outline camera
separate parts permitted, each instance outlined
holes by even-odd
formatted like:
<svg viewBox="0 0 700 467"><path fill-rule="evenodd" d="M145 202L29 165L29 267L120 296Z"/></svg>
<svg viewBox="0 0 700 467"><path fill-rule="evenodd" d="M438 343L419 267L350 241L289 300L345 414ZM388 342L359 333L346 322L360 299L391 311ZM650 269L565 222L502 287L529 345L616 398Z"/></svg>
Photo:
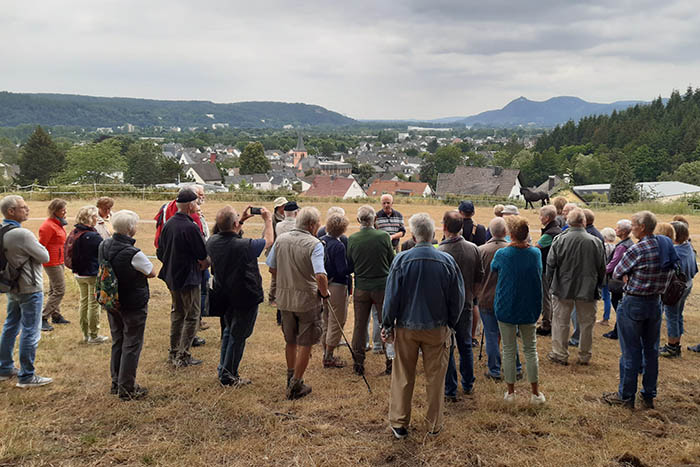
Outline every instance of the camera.
<svg viewBox="0 0 700 467"><path fill-rule="evenodd" d="M251 207L250 210L251 215L260 215L261 213L261 208L257 207Z"/></svg>

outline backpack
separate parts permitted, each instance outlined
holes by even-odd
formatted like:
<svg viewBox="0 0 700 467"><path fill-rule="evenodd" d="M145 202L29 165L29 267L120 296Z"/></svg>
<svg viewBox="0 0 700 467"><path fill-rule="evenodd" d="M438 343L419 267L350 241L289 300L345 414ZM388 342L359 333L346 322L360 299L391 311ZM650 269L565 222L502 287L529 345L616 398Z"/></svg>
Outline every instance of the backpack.
<svg viewBox="0 0 700 467"><path fill-rule="evenodd" d="M6 249L4 246L4 235L9 231L17 227L16 225L6 224L0 230L0 293L6 293L17 288L19 277L21 273L21 269L28 260L18 268L14 268L7 260L6 253Z"/></svg>
<svg viewBox="0 0 700 467"><path fill-rule="evenodd" d="M74 247L76 242L82 235L89 230L79 230L76 228L74 228L67 237L64 246L64 263L66 267L72 270L72 266Z"/></svg>
<svg viewBox="0 0 700 467"><path fill-rule="evenodd" d="M160 208L154 218L156 222L156 232L154 240L154 245L158 248L158 242L160 234L165 223L165 218L167 207L169 203L164 203Z"/></svg>
<svg viewBox="0 0 700 467"><path fill-rule="evenodd" d="M662 303L669 306L674 306L678 303L685 292L686 289L687 279L686 275L677 264L671 278L671 279L665 291L661 296Z"/></svg>
<svg viewBox="0 0 700 467"><path fill-rule="evenodd" d="M118 281L114 270L109 259L106 258L105 251L105 244L109 242L104 241L100 245L98 259L98 271L95 286L95 296L96 300L107 312L118 313L119 309ZM122 249L114 255L121 253Z"/></svg>

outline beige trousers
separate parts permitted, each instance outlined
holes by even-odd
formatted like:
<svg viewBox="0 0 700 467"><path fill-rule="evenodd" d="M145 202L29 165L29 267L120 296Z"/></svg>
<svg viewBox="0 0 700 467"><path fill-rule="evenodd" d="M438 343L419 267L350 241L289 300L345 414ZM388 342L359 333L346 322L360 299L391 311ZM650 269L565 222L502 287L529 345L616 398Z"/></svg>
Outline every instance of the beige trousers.
<svg viewBox="0 0 700 467"><path fill-rule="evenodd" d="M447 326L428 330L414 330L403 328L396 328L394 344L396 355L393 365L389 416L390 426L395 427L408 427L411 417L411 406L416 374L416 368L420 348L422 352L426 383L426 395L428 407L426 417L429 431L438 431L442 428L443 415L445 377L448 364L451 339L451 332Z"/></svg>
<svg viewBox="0 0 700 467"><path fill-rule="evenodd" d="M578 323L580 331L579 352L579 360L584 363L588 363L592 357L593 328L596 317L596 301L585 301L569 299L562 299L553 295L552 300L553 304L552 325L552 353L559 359L567 362L569 354L567 347L570 336L570 327L571 313L576 309Z"/></svg>
<svg viewBox="0 0 700 467"><path fill-rule="evenodd" d="M348 303L347 285L343 285L335 283L329 283L329 290L331 294L330 304L333 309L332 312L325 301L322 317L323 319L323 333L321 338L321 342L330 347L336 347L340 342L342 331L347 319Z"/></svg>

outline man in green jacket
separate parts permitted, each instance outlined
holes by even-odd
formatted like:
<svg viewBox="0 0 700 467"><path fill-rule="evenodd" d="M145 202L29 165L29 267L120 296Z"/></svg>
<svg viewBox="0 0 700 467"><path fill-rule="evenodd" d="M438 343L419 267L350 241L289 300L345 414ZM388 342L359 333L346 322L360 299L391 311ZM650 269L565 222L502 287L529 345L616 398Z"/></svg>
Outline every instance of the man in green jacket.
<svg viewBox="0 0 700 467"><path fill-rule="evenodd" d="M389 234L383 231L374 228L376 214L373 208L367 204L359 208L357 218L361 226L360 231L349 237L347 253L350 270L355 276L354 307L355 316L352 345L355 356L354 372L360 375L364 374L365 346L367 338L368 322L373 304L380 314L379 319L381 323L381 311L383 306L386 283L391 263L394 257L394 251ZM391 374L391 359L386 359L386 374Z"/></svg>

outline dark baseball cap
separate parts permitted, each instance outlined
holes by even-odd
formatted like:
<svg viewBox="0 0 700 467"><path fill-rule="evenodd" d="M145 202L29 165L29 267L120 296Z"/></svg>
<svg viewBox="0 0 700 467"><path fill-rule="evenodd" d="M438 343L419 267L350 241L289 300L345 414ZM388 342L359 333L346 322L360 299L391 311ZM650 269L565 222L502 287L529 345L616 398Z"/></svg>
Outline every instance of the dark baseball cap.
<svg viewBox="0 0 700 467"><path fill-rule="evenodd" d="M186 203L194 201L198 199L198 198L194 191L193 191L189 189L184 189L179 192L177 197L176 200L177 203Z"/></svg>
<svg viewBox="0 0 700 467"><path fill-rule="evenodd" d="M299 208L296 202L294 201L289 201L291 202L287 202L284 206L284 211L295 211L299 209Z"/></svg>
<svg viewBox="0 0 700 467"><path fill-rule="evenodd" d="M475 209L474 210L474 205L472 201L461 201L459 205L459 211L466 213L474 213Z"/></svg>

